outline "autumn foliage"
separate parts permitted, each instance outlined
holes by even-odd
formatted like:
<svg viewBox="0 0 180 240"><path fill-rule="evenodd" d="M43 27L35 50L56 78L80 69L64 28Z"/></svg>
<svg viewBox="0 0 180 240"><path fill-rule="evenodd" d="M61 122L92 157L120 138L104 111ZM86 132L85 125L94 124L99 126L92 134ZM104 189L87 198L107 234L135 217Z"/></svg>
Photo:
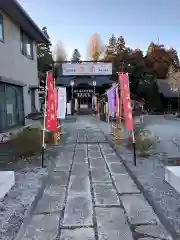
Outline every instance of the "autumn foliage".
<svg viewBox="0 0 180 240"><path fill-rule="evenodd" d="M103 46L102 42L98 34L96 32L95 35L94 33L90 39L88 47L88 56L91 60L96 61L98 61L100 57L103 52L104 49Z"/></svg>
<svg viewBox="0 0 180 240"><path fill-rule="evenodd" d="M115 65L115 69L117 70L121 69L123 71L127 71L131 73L136 70L137 73L141 68L141 75L145 76L147 74L152 74L156 78L166 78L168 75L168 71L171 65L176 69L179 68L179 61L176 50L172 48L166 49L164 45L156 44L152 42L149 45L145 54L141 49L131 49L127 47L124 39L121 35L118 39L113 35L112 35L106 48L104 59L110 61L112 61Z"/></svg>

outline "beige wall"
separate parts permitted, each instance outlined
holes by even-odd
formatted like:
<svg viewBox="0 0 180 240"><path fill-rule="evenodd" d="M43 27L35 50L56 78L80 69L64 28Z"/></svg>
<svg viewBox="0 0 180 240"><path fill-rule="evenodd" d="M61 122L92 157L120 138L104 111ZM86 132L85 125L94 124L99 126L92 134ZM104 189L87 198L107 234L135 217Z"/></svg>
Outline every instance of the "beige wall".
<svg viewBox="0 0 180 240"><path fill-rule="evenodd" d="M5 77L10 78L16 81L20 81L27 85L24 89L24 102L25 116L29 113L31 112L31 105L30 96L28 93L29 85L38 85L37 59L36 52L36 46L34 42L34 58L35 59L31 60L21 54L20 47L20 28L16 25L4 14L3 13L4 19L4 43L0 42L0 76L4 76ZM39 108L39 103L37 93L36 94L36 107Z"/></svg>

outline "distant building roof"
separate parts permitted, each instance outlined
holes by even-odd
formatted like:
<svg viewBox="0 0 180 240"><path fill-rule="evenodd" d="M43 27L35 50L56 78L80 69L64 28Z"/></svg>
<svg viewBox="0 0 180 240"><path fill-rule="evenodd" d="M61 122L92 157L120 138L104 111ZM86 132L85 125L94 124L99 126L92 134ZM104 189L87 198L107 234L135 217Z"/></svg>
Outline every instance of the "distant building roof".
<svg viewBox="0 0 180 240"><path fill-rule="evenodd" d="M0 3L0 9L14 22L19 26L20 26L22 30L28 34L29 36L30 37L38 43L49 43L49 41L47 37L45 36L41 30L22 7L16 0L1 0Z"/></svg>
<svg viewBox="0 0 180 240"><path fill-rule="evenodd" d="M178 96L178 91L173 90L171 87L169 83L168 78L164 79L157 79L157 83L159 91L159 93L161 93L165 96L163 97L170 98L177 98Z"/></svg>

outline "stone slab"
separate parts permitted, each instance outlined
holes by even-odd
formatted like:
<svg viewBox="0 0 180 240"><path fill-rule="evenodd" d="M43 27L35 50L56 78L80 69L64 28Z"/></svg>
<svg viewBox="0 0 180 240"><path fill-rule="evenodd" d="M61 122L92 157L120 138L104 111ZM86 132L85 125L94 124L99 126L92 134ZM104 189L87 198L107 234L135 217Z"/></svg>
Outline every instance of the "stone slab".
<svg viewBox="0 0 180 240"><path fill-rule="evenodd" d="M70 170L71 164L68 165L64 164L66 165L60 164L59 164L55 166L53 170L53 171L57 172L55 171L62 171L69 172Z"/></svg>
<svg viewBox="0 0 180 240"><path fill-rule="evenodd" d="M169 167L165 167L165 181L169 184L179 193L180 193L180 166L167 166Z"/></svg>
<svg viewBox="0 0 180 240"><path fill-rule="evenodd" d="M93 215L92 208L92 203L91 201L85 193L83 197L83 195L77 195L70 197L68 197L65 213L63 225L66 226L87 226L92 225L92 213Z"/></svg>
<svg viewBox="0 0 180 240"><path fill-rule="evenodd" d="M87 163L88 162L88 158L86 157L80 157L76 156L75 158L74 156L74 163Z"/></svg>
<svg viewBox="0 0 180 240"><path fill-rule="evenodd" d="M4 198L4 197L14 185L15 183L15 176L14 171L0 171L0 199Z"/></svg>
<svg viewBox="0 0 180 240"><path fill-rule="evenodd" d="M131 194L133 195L128 194L130 195L125 195L121 196L121 200L126 211L128 216L128 218L131 224L155 224L159 221L152 208L149 204L145 199L142 194Z"/></svg>
<svg viewBox="0 0 180 240"><path fill-rule="evenodd" d="M95 240L94 236L94 232L92 228L79 228L81 229L67 230L62 230L62 231L61 235L60 240Z"/></svg>
<svg viewBox="0 0 180 240"><path fill-rule="evenodd" d="M117 155L111 154L107 154L109 155L104 155L105 160L109 163L114 162L118 162L119 164L120 160L119 157Z"/></svg>
<svg viewBox="0 0 180 240"><path fill-rule="evenodd" d="M42 214L38 215L33 215L30 223L27 227L25 233L25 235L23 239L27 240L29 239L33 240L31 239L42 240L40 239L47 240L54 240L56 237L58 232L59 222L59 215L55 214L47 214L45 215Z"/></svg>
<svg viewBox="0 0 180 240"><path fill-rule="evenodd" d="M96 208L97 221L98 225L99 240L103 240L106 239L111 240L109 239L117 240L121 239L126 240L133 240L132 235L132 233L126 219L123 209L119 208Z"/></svg>
<svg viewBox="0 0 180 240"><path fill-rule="evenodd" d="M57 171L53 172L52 176L50 177L49 184L53 185L62 186L67 186L68 182L68 177L69 173L67 171L61 170L63 171Z"/></svg>
<svg viewBox="0 0 180 240"><path fill-rule="evenodd" d="M159 225L154 225L140 226L136 227L135 231L139 233L140 234L149 235L149 237L153 237L154 240L154 238L158 239L169 240L173 240L173 239L166 230L161 224L157 224Z"/></svg>
<svg viewBox="0 0 180 240"><path fill-rule="evenodd" d="M114 179L115 183L117 189L120 194L131 193L140 193L139 189L137 188L135 183L134 182L128 174L112 174Z"/></svg>
<svg viewBox="0 0 180 240"><path fill-rule="evenodd" d="M90 164L93 169L93 167L96 168L106 168L105 162L103 158L97 158L95 159L90 159Z"/></svg>
<svg viewBox="0 0 180 240"><path fill-rule="evenodd" d="M116 163L112 162L114 163L109 163L109 167L111 171L112 175L113 173L116 174L126 174L127 172L124 166L123 167L123 163L122 165L119 161L119 163Z"/></svg>
<svg viewBox="0 0 180 240"><path fill-rule="evenodd" d="M100 144L100 147L103 152L108 153L113 153L114 152L113 148L108 145L110 144Z"/></svg>
<svg viewBox="0 0 180 240"><path fill-rule="evenodd" d="M56 187L57 192L54 191L56 190L46 190L42 197L38 203L36 208L34 212L39 214L40 213L50 213L58 211L58 212L63 208L64 202L65 192L65 188L63 187Z"/></svg>
<svg viewBox="0 0 180 240"><path fill-rule="evenodd" d="M88 176L89 173L88 164L84 162L80 163L74 163L72 169L72 173L70 174L79 176L83 177L84 175L84 177Z"/></svg>
<svg viewBox="0 0 180 240"><path fill-rule="evenodd" d="M87 157L87 153L83 150L76 150L74 156L76 158L86 158Z"/></svg>
<svg viewBox="0 0 180 240"><path fill-rule="evenodd" d="M79 194L84 193L88 195L90 195L90 184L88 175L84 176L75 175L71 175L69 188L69 192L68 193L70 197L74 195L75 194Z"/></svg>
<svg viewBox="0 0 180 240"><path fill-rule="evenodd" d="M97 183L93 185L95 196L95 201L96 205L106 205L110 206L111 205L115 205L120 206L119 198L118 197L114 188L112 184L107 184L109 183L104 184L100 183L101 184Z"/></svg>
<svg viewBox="0 0 180 240"><path fill-rule="evenodd" d="M146 238L138 238L138 240L162 240L158 238L144 237Z"/></svg>
<svg viewBox="0 0 180 240"><path fill-rule="evenodd" d="M88 145L88 150L91 151L99 151L99 147L100 146L96 145L92 144L94 145Z"/></svg>
<svg viewBox="0 0 180 240"><path fill-rule="evenodd" d="M95 159L93 158L97 159L95 158L101 158L102 156L100 152L101 151L89 151L88 154L89 158Z"/></svg>
<svg viewBox="0 0 180 240"><path fill-rule="evenodd" d="M73 155L73 153L69 152L71 153L62 153L61 156L58 157L57 164L68 164L69 165L71 163Z"/></svg>
<svg viewBox="0 0 180 240"><path fill-rule="evenodd" d="M91 169L92 175L92 181L95 182L112 182L109 175L108 171L102 168L93 168Z"/></svg>
<svg viewBox="0 0 180 240"><path fill-rule="evenodd" d="M57 160L55 166L57 167L66 166L67 169L71 164L71 160L68 161L68 165L66 161L65 163L60 160Z"/></svg>
<svg viewBox="0 0 180 240"><path fill-rule="evenodd" d="M138 240L160 240L162 239L148 237L144 237L146 238L138 238Z"/></svg>

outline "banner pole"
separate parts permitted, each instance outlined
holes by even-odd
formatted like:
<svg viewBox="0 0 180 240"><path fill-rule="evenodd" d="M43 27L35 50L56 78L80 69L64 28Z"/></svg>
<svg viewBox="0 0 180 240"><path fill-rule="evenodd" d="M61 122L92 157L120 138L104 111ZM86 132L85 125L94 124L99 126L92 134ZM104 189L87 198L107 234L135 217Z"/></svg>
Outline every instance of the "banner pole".
<svg viewBox="0 0 180 240"><path fill-rule="evenodd" d="M136 148L135 137L134 130L132 130L132 135L133 149L133 154L134 166L138 165L137 164L136 157Z"/></svg>
<svg viewBox="0 0 180 240"><path fill-rule="evenodd" d="M44 159L45 143L45 139L46 123L46 112L47 108L46 110L47 106L47 85L48 73L46 73L46 77L45 88L45 98L44 111L43 122L43 126L42 141L41 156L41 163L43 169L44 167Z"/></svg>
<svg viewBox="0 0 180 240"><path fill-rule="evenodd" d="M118 83L116 86L116 115L115 130L115 139L119 138L118 137L118 126L119 112L119 98L118 87Z"/></svg>
<svg viewBox="0 0 180 240"><path fill-rule="evenodd" d="M55 97L57 101L56 91L55 90L56 88L55 77L53 77L53 81L54 95L54 99ZM54 143L57 145L57 134L58 136L57 131L59 130L56 130L53 134ZM56 126L57 124L57 117L56 119ZM57 102L55 101L56 102L56 106L55 107L57 106Z"/></svg>
<svg viewBox="0 0 180 240"><path fill-rule="evenodd" d="M119 121L120 124L120 135L122 138L121 134L122 136L122 109L123 105L122 100L122 92L120 88L120 98L119 105L120 103L119 112L119 116L120 120L119 118L120 122Z"/></svg>

